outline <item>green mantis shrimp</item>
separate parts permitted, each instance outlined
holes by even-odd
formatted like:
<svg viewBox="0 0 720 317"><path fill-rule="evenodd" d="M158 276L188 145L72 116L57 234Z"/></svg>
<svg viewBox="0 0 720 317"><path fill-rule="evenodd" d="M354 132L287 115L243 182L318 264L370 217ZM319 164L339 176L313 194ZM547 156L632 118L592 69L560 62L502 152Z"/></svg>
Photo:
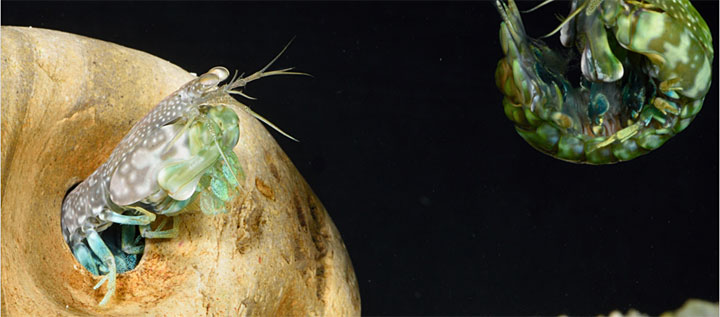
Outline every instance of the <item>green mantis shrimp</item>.
<svg viewBox="0 0 720 317"><path fill-rule="evenodd" d="M225 204L239 192L240 183L237 177L244 175L234 150L239 138L238 118L234 108L247 112L289 138L294 139L258 114L228 95L235 94L250 98L240 90L253 80L272 75L304 75L304 73L290 72L292 68L270 71L266 71L287 47L261 70L247 77L234 78L221 87L217 85L228 78L229 72L225 67L216 67L186 84L163 100L133 127L112 152L108 160L67 195L62 205L61 224L64 238L78 261L93 275L104 275L94 288L107 284L107 291L98 305L106 305L115 291L117 273L128 269L130 257L143 251L143 246L138 244L140 238L171 238L178 235L177 216L191 203L198 200L200 208L206 214L225 213ZM100 234L114 224L122 225L120 251L112 247ZM158 214L168 216L174 221L171 229L164 229L166 218L153 230L150 226ZM141 234L136 236L136 226Z"/></svg>
<svg viewBox="0 0 720 317"><path fill-rule="evenodd" d="M573 86L565 76L570 66L568 57L552 50L541 41L527 36L516 3L511 0L506 4L496 0L496 6L502 18L500 40L505 57L499 61L495 76L497 86L504 95L503 104L506 116L515 123L517 133L536 149L559 159L577 163L604 164L630 160L656 149L688 126L701 109L704 98L710 88L713 56L712 38L708 26L688 0L572 0L570 13L557 28L545 37L560 31L562 44L567 47L576 47L580 54L581 78L579 86ZM548 0L531 11L553 0Z"/></svg>

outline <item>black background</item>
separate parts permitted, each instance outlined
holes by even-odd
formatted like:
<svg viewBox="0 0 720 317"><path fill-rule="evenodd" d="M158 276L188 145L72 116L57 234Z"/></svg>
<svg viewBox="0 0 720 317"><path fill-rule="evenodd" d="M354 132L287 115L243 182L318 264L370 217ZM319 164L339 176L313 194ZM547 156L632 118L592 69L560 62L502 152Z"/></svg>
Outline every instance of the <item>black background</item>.
<svg viewBox="0 0 720 317"><path fill-rule="evenodd" d="M686 130L649 155L628 162L606 166L576 165L560 161L535 151L519 137L503 113L500 93L494 85L494 71L501 54L498 37L500 19L491 2L453 3L110 3L2 3L2 24L50 28L92 37L148 52L199 74L216 65L247 72L258 70L294 36L298 38L276 64L312 73L315 77L275 77L252 83L246 93L261 99L248 102L257 111L302 141L298 144L272 132L328 209L348 248L359 281L363 313L369 315L547 315L568 314L591 315L632 307L653 314L679 307L688 297L718 301L718 88L716 79L698 117ZM559 2L523 16L530 35L544 35L558 24L555 13L568 14L568 2ZM708 22L717 46L718 1L695 1L695 6ZM519 6L526 9L537 3L521 2Z"/></svg>

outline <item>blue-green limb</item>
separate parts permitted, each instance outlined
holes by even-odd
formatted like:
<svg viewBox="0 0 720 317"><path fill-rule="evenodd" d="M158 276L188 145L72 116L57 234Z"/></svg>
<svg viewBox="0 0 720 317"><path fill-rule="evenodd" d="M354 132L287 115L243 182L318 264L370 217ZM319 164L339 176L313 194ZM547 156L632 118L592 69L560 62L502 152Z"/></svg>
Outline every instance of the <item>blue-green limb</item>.
<svg viewBox="0 0 720 317"><path fill-rule="evenodd" d="M121 250L128 254L141 254L144 250L144 245L140 244L140 240L141 236L137 236L136 232L136 226L130 225L122 225L121 240Z"/></svg>
<svg viewBox="0 0 720 317"><path fill-rule="evenodd" d="M88 271L94 275L99 275L100 273L97 266L96 259L93 257L92 252L88 246L83 243L79 243L72 247L73 254L80 264L84 266Z"/></svg>
<svg viewBox="0 0 720 317"><path fill-rule="evenodd" d="M177 237L179 233L179 229L178 229L180 221L176 215L171 217L173 224L171 229L163 230L163 229L167 222L168 218L163 219L157 227L156 229L152 230L150 225L140 226L139 228L141 236L145 238L154 239L166 239L173 238Z"/></svg>
<svg viewBox="0 0 720 317"><path fill-rule="evenodd" d="M116 268L115 259L111 251L96 231L90 229L87 237L87 241L91 250L102 262L108 268L108 273L104 275L102 279L92 288L97 289L107 281L107 292L99 304L101 306L105 306L114 293L116 286L116 277L117 273Z"/></svg>

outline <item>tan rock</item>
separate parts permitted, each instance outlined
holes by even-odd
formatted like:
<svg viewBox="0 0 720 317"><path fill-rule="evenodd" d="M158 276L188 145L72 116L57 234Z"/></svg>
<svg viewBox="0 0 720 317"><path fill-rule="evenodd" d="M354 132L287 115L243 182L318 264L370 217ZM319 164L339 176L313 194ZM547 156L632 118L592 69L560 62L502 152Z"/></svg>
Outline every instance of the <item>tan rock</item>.
<svg viewBox="0 0 720 317"><path fill-rule="evenodd" d="M241 194L232 203L231 212L209 217L196 210L180 216L180 236L173 239L147 240L145 254L136 269L119 275L116 294L106 307L97 306L106 289L91 289L100 278L89 273L74 259L60 232L60 209L65 192L105 161L114 147L136 122L158 102L192 77L180 68L148 54L106 42L55 31L33 28L2 27L2 252L2 313L9 316L98 314L115 315L296 315L360 315L360 301L357 283L349 257L338 232L324 208L297 170L262 125L247 113L239 113L241 134L236 152L246 173Z"/></svg>

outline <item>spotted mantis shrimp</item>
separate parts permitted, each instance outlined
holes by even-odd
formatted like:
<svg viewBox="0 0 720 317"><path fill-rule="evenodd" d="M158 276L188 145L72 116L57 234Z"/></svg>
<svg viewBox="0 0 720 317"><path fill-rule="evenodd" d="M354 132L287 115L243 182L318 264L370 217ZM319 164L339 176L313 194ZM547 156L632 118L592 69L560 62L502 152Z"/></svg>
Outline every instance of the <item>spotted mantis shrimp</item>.
<svg viewBox="0 0 720 317"><path fill-rule="evenodd" d="M100 233L114 224L121 225L121 247L123 254L140 254L144 247L138 244L141 238L172 238L178 235L177 215L185 210L186 206L197 200L202 211L207 214L224 213L226 204L239 190L238 176L244 174L233 150L239 139L238 117L233 108L240 108L285 136L294 139L264 118L229 96L234 93L252 99L240 90L248 83L263 77L275 75L308 75L303 73L291 72L292 68L266 71L288 47L286 46L267 66L250 76L234 78L224 85L217 86L230 75L225 67L216 67L186 84L165 98L134 126L113 151L108 160L68 194L62 204L61 223L63 235L78 262L94 275L104 275L94 288L107 284L107 291L99 305L106 305L115 290L118 267L124 268L125 257L114 254ZM169 216L173 221L173 228L164 230L167 217L154 230L150 227L157 215ZM139 228L140 236L136 235L135 227Z"/></svg>
<svg viewBox="0 0 720 317"><path fill-rule="evenodd" d="M571 12L549 36L559 31L562 44L567 47L576 47L580 53L581 80L578 87L572 85L565 75L570 68L568 56L553 51L542 41L527 37L516 3L511 0L506 4L496 0L496 6L502 18L500 40L505 57L498 64L495 77L497 85L504 95L503 106L507 117L515 123L517 132L536 149L562 160L580 163L603 164L630 160L658 148L670 138L686 128L701 109L704 98L710 87L713 56L712 38L708 26L688 0L572 0ZM553 0L548 0L530 12Z"/></svg>

